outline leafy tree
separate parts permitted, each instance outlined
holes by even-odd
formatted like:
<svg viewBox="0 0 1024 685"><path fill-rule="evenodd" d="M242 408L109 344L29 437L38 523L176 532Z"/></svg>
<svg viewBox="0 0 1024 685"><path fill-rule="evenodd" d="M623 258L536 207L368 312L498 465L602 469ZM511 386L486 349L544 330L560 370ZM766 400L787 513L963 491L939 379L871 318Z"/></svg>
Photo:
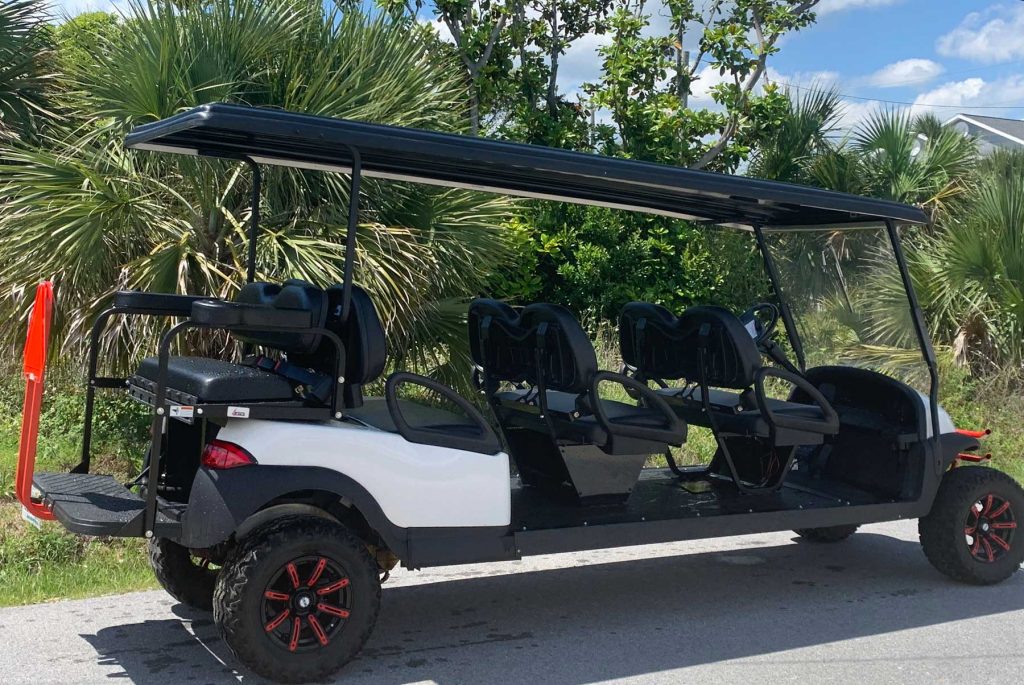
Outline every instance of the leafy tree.
<svg viewBox="0 0 1024 685"><path fill-rule="evenodd" d="M249 176L243 164L124 150L123 137L131 127L169 116L203 102L224 101L281 107L289 110L447 131L463 131L464 122L456 106L465 96L458 70L436 58L427 59L424 37L403 24L290 0L231 0L193 7L154 0L131 3L131 30L118 32L108 45L72 71L65 85L76 90L79 107L65 130L55 131L40 145L5 144L0 151L0 202L0 280L5 311L2 329L8 340L18 340L34 282L52 275L58 282L57 325L67 352L81 351L90 323L117 289L132 288L161 292L204 293L230 297L245 279L245 226L249 218ZM451 361L439 342L458 350L464 343L464 297L477 291L487 272L507 254L498 224L508 216L508 202L459 190L441 190L366 179L362 196L356 277L374 296L389 334L392 356L414 356L421 369ZM295 276L326 286L341 279L349 185L343 176L267 167L257 277L270 281ZM106 356L123 360L150 345L162 322L136 320L113 327L104 342Z"/></svg>
<svg viewBox="0 0 1024 685"><path fill-rule="evenodd" d="M507 32L510 20L521 5L521 0L434 0L431 4L438 21L446 27L454 42L455 52L465 71L469 86L468 118L470 135L479 135L481 122L481 109L487 105L494 96L495 84L501 81L501 74L509 71ZM402 16L417 21L420 13L428 3L423 0L380 0L379 4L395 16Z"/></svg>
<svg viewBox="0 0 1024 685"><path fill-rule="evenodd" d="M121 29L121 21L117 14L102 12L86 12L69 18L56 26L54 30L54 37L57 71L64 74L80 73L94 62L96 52L106 49L110 42L116 40L117 34Z"/></svg>
<svg viewBox="0 0 1024 685"><path fill-rule="evenodd" d="M606 152L700 168L735 169L753 146L784 117L787 100L774 84L762 83L769 57L778 51L781 38L808 25L814 20L813 9L818 0L756 0L714 1L699 11L691 0L668 0L673 30L669 35L647 36L650 16L643 13L644 2L622 4L609 23L616 40L602 48L602 80L586 86L595 106L609 110L613 125L599 128L599 141ZM718 110L691 108L689 99L695 80L708 77L716 71L722 81L709 89ZM684 65L682 40L686 27L695 24L701 30L695 58Z"/></svg>
<svg viewBox="0 0 1024 685"><path fill-rule="evenodd" d="M46 14L43 3L39 0L9 0L0 5L0 140L30 135L37 129L40 117L45 118L51 116L47 106L46 91L51 79L49 60L51 47L48 33L45 28Z"/></svg>

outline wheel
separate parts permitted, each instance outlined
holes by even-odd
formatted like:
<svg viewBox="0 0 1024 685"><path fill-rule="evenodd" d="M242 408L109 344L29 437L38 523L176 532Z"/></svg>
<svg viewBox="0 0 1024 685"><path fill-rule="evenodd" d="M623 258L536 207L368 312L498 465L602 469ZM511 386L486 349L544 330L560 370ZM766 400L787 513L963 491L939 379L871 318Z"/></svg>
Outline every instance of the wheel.
<svg viewBox="0 0 1024 685"><path fill-rule="evenodd" d="M941 482L930 513L919 521L919 534L925 555L937 570L958 581L982 585L998 583L1010 577L1024 561L1024 540L1016 539L1017 516L1024 515L1024 489L1009 476L992 468L961 466L946 473Z"/></svg>
<svg viewBox="0 0 1024 685"><path fill-rule="evenodd" d="M219 572L210 566L209 560L194 557L188 549L165 538L151 538L148 543L148 557L150 565L160 585L173 597L184 604L197 609L211 611L216 580Z"/></svg>
<svg viewBox="0 0 1024 685"><path fill-rule="evenodd" d="M810 541L816 542L831 543L842 541L854 534L859 527L858 525L843 525L837 526L817 528L797 529L793 531L801 537Z"/></svg>
<svg viewBox="0 0 1024 685"><path fill-rule="evenodd" d="M377 565L363 542L345 527L330 520L308 515L291 515L279 518L257 528L242 540L222 568L214 595L214 620L223 639L239 661L260 675L279 682L294 683L324 680L354 657L369 638L379 610L381 592Z"/></svg>

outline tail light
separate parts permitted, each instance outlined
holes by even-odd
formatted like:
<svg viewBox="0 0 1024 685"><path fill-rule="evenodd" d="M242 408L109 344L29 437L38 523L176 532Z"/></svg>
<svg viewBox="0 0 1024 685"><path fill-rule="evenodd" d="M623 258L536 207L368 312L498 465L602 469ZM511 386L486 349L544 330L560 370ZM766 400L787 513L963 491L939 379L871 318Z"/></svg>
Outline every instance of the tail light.
<svg viewBox="0 0 1024 685"><path fill-rule="evenodd" d="M246 450L238 445L230 442L214 439L205 446L201 458L201 463L204 467L223 470L256 464L256 459Z"/></svg>

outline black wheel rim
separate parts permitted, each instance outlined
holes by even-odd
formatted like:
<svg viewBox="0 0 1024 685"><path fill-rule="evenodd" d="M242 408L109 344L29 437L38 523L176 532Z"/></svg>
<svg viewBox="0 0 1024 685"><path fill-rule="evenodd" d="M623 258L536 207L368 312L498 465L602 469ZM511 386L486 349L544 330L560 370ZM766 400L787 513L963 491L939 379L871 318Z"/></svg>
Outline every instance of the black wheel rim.
<svg viewBox="0 0 1024 685"><path fill-rule="evenodd" d="M290 652L312 651L326 647L335 640L344 628L351 611L352 594L348 575L340 564L329 558L321 556L305 556L287 563L275 573L263 592L262 611L264 630L272 641Z"/></svg>
<svg viewBox="0 0 1024 685"><path fill-rule="evenodd" d="M973 503L968 513L964 528L965 539L972 557L979 562L988 563L995 563L1012 550L1013 539L1017 526L1013 509L1009 501L995 494L990 493L981 497Z"/></svg>

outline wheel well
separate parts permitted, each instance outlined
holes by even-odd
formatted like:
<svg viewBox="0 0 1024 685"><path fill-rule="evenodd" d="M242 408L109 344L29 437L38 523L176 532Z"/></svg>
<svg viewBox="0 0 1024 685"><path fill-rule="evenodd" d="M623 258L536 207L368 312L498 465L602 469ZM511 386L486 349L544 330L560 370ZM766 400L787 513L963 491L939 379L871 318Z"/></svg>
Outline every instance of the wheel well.
<svg viewBox="0 0 1024 685"><path fill-rule="evenodd" d="M242 523L236 531L235 536L237 540L256 527L272 519L285 515L302 513L323 517L342 524L365 542L376 547L388 547L379 534L369 523L364 514L354 505L352 501L333 492L322 490L302 490L284 494L269 501Z"/></svg>

